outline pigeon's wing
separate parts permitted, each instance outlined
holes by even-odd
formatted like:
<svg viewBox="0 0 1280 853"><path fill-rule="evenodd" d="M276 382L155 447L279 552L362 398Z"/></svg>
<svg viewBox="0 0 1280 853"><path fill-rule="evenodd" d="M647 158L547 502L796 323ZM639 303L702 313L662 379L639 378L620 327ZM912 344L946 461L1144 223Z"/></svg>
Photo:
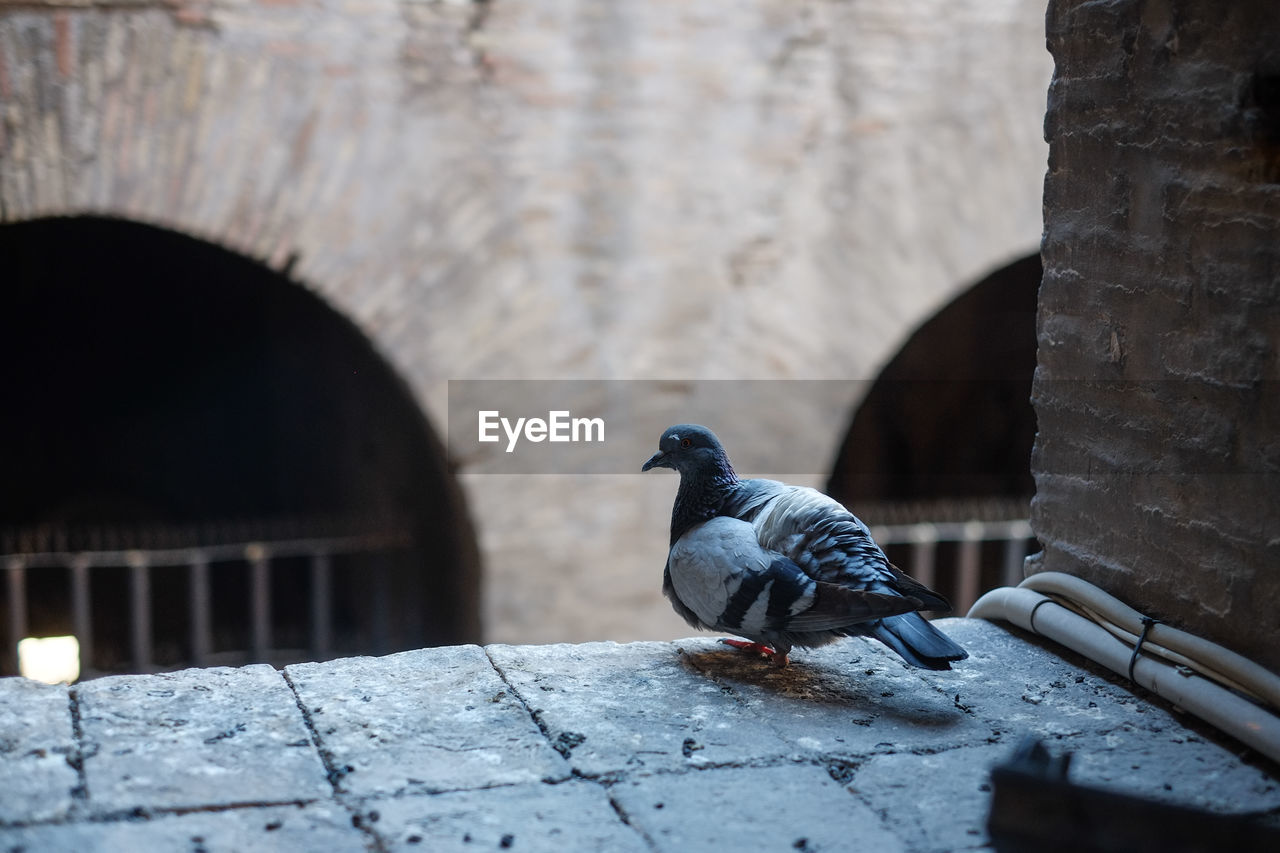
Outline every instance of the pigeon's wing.
<svg viewBox="0 0 1280 853"><path fill-rule="evenodd" d="M817 581L812 604L801 611L770 625L770 630L798 635L846 629L853 625L913 612L921 607L921 602L915 598L851 588ZM800 571L788 560L794 571Z"/></svg>
<svg viewBox="0 0 1280 853"><path fill-rule="evenodd" d="M688 530L672 547L668 563L672 599L694 614L700 624L758 639L783 633L804 633L836 630L859 623L918 609L920 601L898 595L858 589L818 581L805 573L792 561L761 546L751 524L727 517L717 517Z"/></svg>
<svg viewBox="0 0 1280 853"><path fill-rule="evenodd" d="M780 553L792 561L808 576L818 581L851 588L906 596L920 601L919 609L949 611L951 606L945 599L907 576L891 564L864 524L835 500L813 489L789 485L775 492L756 512L752 521L759 543L763 548Z"/></svg>

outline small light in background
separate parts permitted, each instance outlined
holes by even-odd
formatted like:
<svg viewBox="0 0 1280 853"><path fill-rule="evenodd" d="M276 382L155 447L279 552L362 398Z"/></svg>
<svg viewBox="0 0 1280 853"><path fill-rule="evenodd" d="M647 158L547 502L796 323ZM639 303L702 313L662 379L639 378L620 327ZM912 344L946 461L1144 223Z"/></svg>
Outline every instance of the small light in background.
<svg viewBox="0 0 1280 853"><path fill-rule="evenodd" d="M76 636L57 636L41 638L28 637L18 642L19 669L23 677L50 684L74 682L80 676L80 663L79 644Z"/></svg>

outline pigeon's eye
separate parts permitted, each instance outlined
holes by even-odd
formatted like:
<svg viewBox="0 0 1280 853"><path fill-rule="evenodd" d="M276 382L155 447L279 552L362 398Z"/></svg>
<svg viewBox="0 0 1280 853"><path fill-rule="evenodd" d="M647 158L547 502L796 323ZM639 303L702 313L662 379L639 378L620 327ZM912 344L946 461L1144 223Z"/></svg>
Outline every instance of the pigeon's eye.
<svg viewBox="0 0 1280 853"><path fill-rule="evenodd" d="M687 448L692 446L692 442L689 438L685 438L681 440L680 445L683 448Z"/></svg>

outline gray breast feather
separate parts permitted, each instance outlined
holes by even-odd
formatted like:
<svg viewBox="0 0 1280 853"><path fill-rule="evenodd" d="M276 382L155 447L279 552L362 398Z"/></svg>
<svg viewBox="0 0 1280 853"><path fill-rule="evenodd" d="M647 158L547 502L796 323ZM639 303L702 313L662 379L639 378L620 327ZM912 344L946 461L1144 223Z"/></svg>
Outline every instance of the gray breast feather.
<svg viewBox="0 0 1280 853"><path fill-rule="evenodd" d="M669 566L673 588L679 599L709 627L715 627L733 595L738 589L747 573L764 571L768 563L750 524L727 517L717 517L691 528L672 546L669 556Z"/></svg>
<svg viewBox="0 0 1280 853"><path fill-rule="evenodd" d="M669 557L669 567L674 593L707 626L751 636L774 627L811 606L816 584L787 561L761 547L753 525L722 515L688 530L672 548Z"/></svg>

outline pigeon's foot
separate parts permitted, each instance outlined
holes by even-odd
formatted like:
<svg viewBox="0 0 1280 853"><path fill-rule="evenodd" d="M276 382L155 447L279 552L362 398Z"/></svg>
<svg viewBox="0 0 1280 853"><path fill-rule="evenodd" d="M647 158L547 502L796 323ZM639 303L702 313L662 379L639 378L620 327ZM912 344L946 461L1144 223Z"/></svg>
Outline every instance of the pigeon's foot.
<svg viewBox="0 0 1280 853"><path fill-rule="evenodd" d="M789 647L785 650L776 650L770 645L741 640L722 638L719 642L746 653L769 659L775 668L783 668L789 665Z"/></svg>
<svg viewBox="0 0 1280 853"><path fill-rule="evenodd" d="M729 639L725 638L719 640L719 642L744 652L766 658L776 658L776 653L774 649L768 645L742 640Z"/></svg>

